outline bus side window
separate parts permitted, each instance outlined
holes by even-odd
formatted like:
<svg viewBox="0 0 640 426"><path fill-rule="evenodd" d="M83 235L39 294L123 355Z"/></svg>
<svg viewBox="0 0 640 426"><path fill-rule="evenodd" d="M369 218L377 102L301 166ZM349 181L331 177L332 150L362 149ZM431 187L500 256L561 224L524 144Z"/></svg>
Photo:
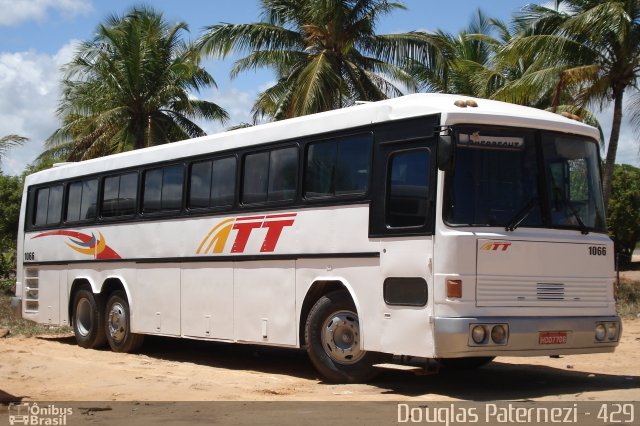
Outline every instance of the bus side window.
<svg viewBox="0 0 640 426"><path fill-rule="evenodd" d="M271 151L247 154L244 161L242 202L247 204L271 201L286 201L295 199L297 180L297 147L288 147L275 149Z"/></svg>
<svg viewBox="0 0 640 426"><path fill-rule="evenodd" d="M36 202L34 220L34 225L39 226L45 226L46 224L48 204L49 194L49 187L43 188L37 190L36 197Z"/></svg>
<svg viewBox="0 0 640 426"><path fill-rule="evenodd" d="M134 214L135 210L137 194L137 172L108 177L104 179L104 184L101 206L101 213L102 217L115 217Z"/></svg>
<svg viewBox="0 0 640 426"><path fill-rule="evenodd" d="M268 201L278 201L291 200L295 198L297 178L297 171L298 159L296 147L277 149L270 152L270 165L268 189Z"/></svg>
<svg viewBox="0 0 640 426"><path fill-rule="evenodd" d="M227 157L229 158L218 159L213 161L212 170L212 182L210 206L213 207L219 207L230 206L233 204L235 196L236 170L236 157Z"/></svg>
<svg viewBox="0 0 640 426"><path fill-rule="evenodd" d="M34 226L43 226L56 225L60 223L62 208L62 203L63 185L56 185L50 187L38 189L36 196L35 219Z"/></svg>
<svg viewBox="0 0 640 426"><path fill-rule="evenodd" d="M76 222L95 218L96 210L98 181L97 179L73 182L68 185L67 204L65 222Z"/></svg>
<svg viewBox="0 0 640 426"><path fill-rule="evenodd" d="M174 165L146 171L144 175L144 185L143 204L142 209L144 213L149 213L163 211L171 211L180 210L182 203L183 181L184 177L182 165Z"/></svg>
<svg viewBox="0 0 640 426"><path fill-rule="evenodd" d="M259 152L261 153L249 154L244 159L243 182L243 186L242 199L243 203L257 203L267 201L268 173L269 173L269 152Z"/></svg>
<svg viewBox="0 0 640 426"><path fill-rule="evenodd" d="M62 210L63 189L63 185L57 185L50 188L49 199L47 214L47 225L54 225L60 223Z"/></svg>
<svg viewBox="0 0 640 426"><path fill-rule="evenodd" d="M430 162L429 151L425 149L400 152L392 155L389 161L388 184L386 210L386 220L388 226L398 228L423 226L426 222L428 213L429 179L429 166Z"/></svg>
<svg viewBox="0 0 640 426"><path fill-rule="evenodd" d="M190 171L188 206L190 208L217 208L228 207L233 205L235 191L235 173L236 161L234 157L198 162L192 164Z"/></svg>
<svg viewBox="0 0 640 426"><path fill-rule="evenodd" d="M371 135L358 135L336 140L315 142L308 145L306 153L306 162L304 192L304 196L310 199L314 198L333 197L343 195L357 195L366 193L368 187L371 150Z"/></svg>
<svg viewBox="0 0 640 426"><path fill-rule="evenodd" d="M335 188L335 195L365 194L368 188L371 151L371 137L367 135L352 137L339 142L336 165Z"/></svg>

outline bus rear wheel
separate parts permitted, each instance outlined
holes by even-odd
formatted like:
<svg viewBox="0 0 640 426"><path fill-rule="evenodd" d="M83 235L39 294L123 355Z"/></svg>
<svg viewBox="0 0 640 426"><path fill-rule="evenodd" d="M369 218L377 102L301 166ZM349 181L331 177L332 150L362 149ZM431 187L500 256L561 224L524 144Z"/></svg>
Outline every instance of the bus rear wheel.
<svg viewBox="0 0 640 426"><path fill-rule="evenodd" d="M359 320L355 306L348 292L340 290L332 292L320 298L312 308L307 319L305 330L305 336L309 358L318 371L329 381L338 383L361 382L372 379L378 372L372 367L377 357L377 353L367 352L361 348Z"/></svg>
<svg viewBox="0 0 640 426"><path fill-rule="evenodd" d="M123 352L128 353L135 352L141 347L144 337L143 335L131 333L130 328L130 313L128 301L126 295L123 291L115 291L110 296L107 302L105 312L105 324L106 338L113 352Z"/></svg>
<svg viewBox="0 0 640 426"><path fill-rule="evenodd" d="M72 320L74 333L77 344L83 348L96 349L104 346L106 342L105 332L103 318L103 313L101 312L99 302L91 291L83 288L75 293L73 300L73 311Z"/></svg>

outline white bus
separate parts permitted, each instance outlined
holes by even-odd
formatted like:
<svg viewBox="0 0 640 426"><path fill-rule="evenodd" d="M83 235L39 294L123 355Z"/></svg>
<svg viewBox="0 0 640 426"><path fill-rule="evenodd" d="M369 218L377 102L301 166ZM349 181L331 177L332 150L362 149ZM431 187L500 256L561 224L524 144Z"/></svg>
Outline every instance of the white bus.
<svg viewBox="0 0 640 426"><path fill-rule="evenodd" d="M416 94L56 167L26 177L20 221L18 277L13 307L23 317L40 323L72 325L78 345L93 349L108 343L113 351L128 352L138 350L146 334L306 349L320 375L334 382L363 381L373 376L376 364L436 360L448 366L478 367L501 355L526 356L612 352L618 343L622 325L615 311L613 245L606 232L599 166L598 130L556 114L500 102L449 95Z"/></svg>

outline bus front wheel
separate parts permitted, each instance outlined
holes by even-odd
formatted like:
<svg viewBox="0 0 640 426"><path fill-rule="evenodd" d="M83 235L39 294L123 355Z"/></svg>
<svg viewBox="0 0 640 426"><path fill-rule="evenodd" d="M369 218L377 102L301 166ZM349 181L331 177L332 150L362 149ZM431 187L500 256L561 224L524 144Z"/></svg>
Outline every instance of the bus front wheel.
<svg viewBox="0 0 640 426"><path fill-rule="evenodd" d="M361 348L359 319L355 306L348 292L341 290L329 293L318 300L312 308L307 318L305 330L305 337L307 344L307 351L311 361L319 372L330 381L339 383L370 381L378 371L372 367L377 357L375 353L367 352Z"/></svg>
<svg viewBox="0 0 640 426"><path fill-rule="evenodd" d="M102 312L100 310L100 306L94 294L89 290L82 288L76 292L73 301L73 314L72 318L74 334L78 345L84 348L95 349L105 345L106 339Z"/></svg>
<svg viewBox="0 0 640 426"><path fill-rule="evenodd" d="M137 351L142 346L144 335L131 333L130 328L130 313L128 301L126 295L123 291L115 291L110 296L106 305L105 327L107 340L112 351L129 353Z"/></svg>

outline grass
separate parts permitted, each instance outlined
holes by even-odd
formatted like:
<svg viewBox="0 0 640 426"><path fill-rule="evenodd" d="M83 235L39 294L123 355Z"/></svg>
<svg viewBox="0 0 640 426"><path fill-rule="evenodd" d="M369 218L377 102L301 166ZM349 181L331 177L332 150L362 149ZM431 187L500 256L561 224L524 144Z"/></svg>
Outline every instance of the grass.
<svg viewBox="0 0 640 426"><path fill-rule="evenodd" d="M629 280L621 279L616 291L616 305L619 316L636 316L640 315L640 282Z"/></svg>
<svg viewBox="0 0 640 426"><path fill-rule="evenodd" d="M72 333L72 328L65 326L52 326L40 324L27 320L13 317L10 307L10 301L15 280L0 280L0 329L10 329L9 337L18 336L53 335L64 335Z"/></svg>

